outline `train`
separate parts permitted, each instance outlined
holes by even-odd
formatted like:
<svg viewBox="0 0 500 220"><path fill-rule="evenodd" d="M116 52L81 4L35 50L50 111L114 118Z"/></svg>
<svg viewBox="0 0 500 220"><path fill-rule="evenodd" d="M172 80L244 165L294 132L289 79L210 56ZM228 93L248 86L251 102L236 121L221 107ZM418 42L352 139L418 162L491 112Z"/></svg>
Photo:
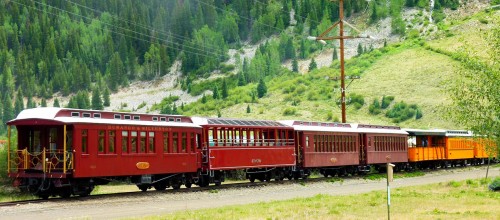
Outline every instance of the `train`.
<svg viewBox="0 0 500 220"><path fill-rule="evenodd" d="M68 197L89 195L97 185L103 185L115 180L128 180L144 192L150 189L161 190L184 187L218 185L225 181L226 173L234 171L242 172L250 182L292 179L307 179L314 170L326 177L364 174L374 170L384 170L387 163L393 163L395 170L431 168L483 163L488 157L482 141L477 140L470 131L402 129L396 126L293 120L282 121L196 117L177 115L151 114L45 107L24 110L14 119L7 122L8 176L13 179L13 186L46 199L52 196ZM17 129L17 146L11 146L12 129Z"/></svg>

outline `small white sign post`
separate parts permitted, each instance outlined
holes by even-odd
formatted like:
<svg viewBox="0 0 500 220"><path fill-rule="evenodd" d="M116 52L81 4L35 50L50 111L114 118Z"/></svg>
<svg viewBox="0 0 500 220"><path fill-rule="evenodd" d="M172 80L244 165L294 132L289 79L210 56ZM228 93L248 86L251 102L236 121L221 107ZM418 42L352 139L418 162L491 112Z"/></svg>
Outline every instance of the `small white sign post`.
<svg viewBox="0 0 500 220"><path fill-rule="evenodd" d="M394 181L393 180L393 167L396 165L389 163L387 163L387 206L388 216L388 220L390 220L390 182Z"/></svg>

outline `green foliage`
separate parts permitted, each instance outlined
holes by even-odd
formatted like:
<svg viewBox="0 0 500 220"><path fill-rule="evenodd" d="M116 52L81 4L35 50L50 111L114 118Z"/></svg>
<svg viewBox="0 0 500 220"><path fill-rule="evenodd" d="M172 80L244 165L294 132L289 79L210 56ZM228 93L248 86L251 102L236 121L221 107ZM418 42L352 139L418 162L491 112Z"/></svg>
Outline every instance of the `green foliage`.
<svg viewBox="0 0 500 220"><path fill-rule="evenodd" d="M60 107L59 99L57 98L55 98L53 103L53 107Z"/></svg>
<svg viewBox="0 0 500 220"><path fill-rule="evenodd" d="M99 88L95 87L93 91L92 92L91 108L94 110L103 110L104 108Z"/></svg>
<svg viewBox="0 0 500 220"><path fill-rule="evenodd" d="M251 110L249 105L247 105L246 112L247 113L251 113Z"/></svg>
<svg viewBox="0 0 500 220"><path fill-rule="evenodd" d="M316 63L314 58L312 58L310 64L309 65L309 69L307 70L311 71L315 69L317 69L317 63Z"/></svg>
<svg viewBox="0 0 500 220"><path fill-rule="evenodd" d="M350 104L352 104L355 108L357 110L361 108L364 104L364 97L360 94L353 93L349 95L350 100Z"/></svg>
<svg viewBox="0 0 500 220"><path fill-rule="evenodd" d="M298 72L299 71L298 67L298 63L297 59L294 58L292 62L292 71L294 72Z"/></svg>
<svg viewBox="0 0 500 220"><path fill-rule="evenodd" d="M262 78L259 82L259 83L257 87L257 92L258 98L261 98L265 96L267 92L267 87L263 79Z"/></svg>
<svg viewBox="0 0 500 220"><path fill-rule="evenodd" d="M392 118L394 123L399 123L407 120L414 117L418 111L418 107L415 105L409 105L402 101L400 102L395 104L391 109L386 112L386 117L391 118Z"/></svg>
<svg viewBox="0 0 500 220"><path fill-rule="evenodd" d="M500 189L500 177L496 177L491 183L488 187L490 190L495 191L499 191Z"/></svg>
<svg viewBox="0 0 500 220"><path fill-rule="evenodd" d="M105 107L109 107L110 105L110 92L108 88L106 87L103 94L103 106Z"/></svg>
<svg viewBox="0 0 500 220"><path fill-rule="evenodd" d="M373 115L376 115L381 113L381 108L380 103L378 99L374 99L373 103L371 105L370 103L369 109L369 113Z"/></svg>
<svg viewBox="0 0 500 220"><path fill-rule="evenodd" d="M380 107L383 109L385 109L391 104L394 99L394 96L383 96L382 98L382 102Z"/></svg>
<svg viewBox="0 0 500 220"><path fill-rule="evenodd" d="M283 116L292 116L296 115L296 109L291 107L287 107L289 108L285 108L283 112Z"/></svg>

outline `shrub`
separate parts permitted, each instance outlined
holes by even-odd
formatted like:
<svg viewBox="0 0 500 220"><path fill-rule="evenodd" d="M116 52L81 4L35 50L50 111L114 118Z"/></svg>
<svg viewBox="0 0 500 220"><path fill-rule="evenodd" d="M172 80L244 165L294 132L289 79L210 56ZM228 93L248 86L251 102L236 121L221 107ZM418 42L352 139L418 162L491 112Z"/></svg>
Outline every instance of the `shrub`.
<svg viewBox="0 0 500 220"><path fill-rule="evenodd" d="M363 96L358 94L352 93L350 96L350 101L356 109L360 109L364 104L364 98Z"/></svg>
<svg viewBox="0 0 500 220"><path fill-rule="evenodd" d="M394 119L393 120L393 122L398 123L409 119L414 117L415 116L418 109L417 105L414 104L410 105L406 104L406 103L402 101L398 103L396 103L393 107L393 108L386 112L386 117Z"/></svg>
<svg viewBox="0 0 500 220"><path fill-rule="evenodd" d="M382 109L386 109L391 103L394 99L394 96L383 96L381 106Z"/></svg>
<svg viewBox="0 0 500 220"><path fill-rule="evenodd" d="M286 116L292 116L296 114L296 109L294 108L287 108L283 111L283 115Z"/></svg>
<svg viewBox="0 0 500 220"><path fill-rule="evenodd" d="M369 113L373 115L376 115L380 113L381 112L379 100L378 99L374 99L373 103L369 106Z"/></svg>

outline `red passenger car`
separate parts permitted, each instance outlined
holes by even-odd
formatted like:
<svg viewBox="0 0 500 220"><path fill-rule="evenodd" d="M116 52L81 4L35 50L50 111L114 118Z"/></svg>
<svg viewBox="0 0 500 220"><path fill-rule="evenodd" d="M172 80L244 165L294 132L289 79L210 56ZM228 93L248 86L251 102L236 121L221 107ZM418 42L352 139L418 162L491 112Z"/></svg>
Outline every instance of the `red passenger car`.
<svg viewBox="0 0 500 220"><path fill-rule="evenodd" d="M297 172L293 173L295 178L307 178L310 172L310 169L319 168L320 173L326 177L329 175L333 176L337 174L342 175L349 173L353 173L358 170L360 162L359 154L360 150L360 146L358 131L349 124L316 122L294 121L283 121L281 122L293 127L295 131L296 143L296 147L298 154Z"/></svg>
<svg viewBox="0 0 500 220"><path fill-rule="evenodd" d="M193 118L194 123L203 127L203 162L202 171L203 186L211 182L218 184L224 181L224 171L244 169L246 172L246 176L252 183L256 179L263 181L269 181L271 178L280 180L287 176L291 169L295 164L295 158L293 132L293 128L274 121L257 120L219 119Z"/></svg>
<svg viewBox="0 0 500 220"><path fill-rule="evenodd" d="M201 135L201 128L191 123L191 118L180 116L155 115L55 108L36 108L22 111L17 118L7 123L9 127L9 140L11 126L15 126L18 132L17 143L17 149L11 149L10 145L8 162L9 176L16 178L17 184L45 198L51 195L58 195L66 197L72 194L81 195L87 195L91 192L95 185L108 183L110 179L130 177L142 191L152 187L162 190L170 186L178 189L182 183L190 188L201 165L199 150L201 149L198 141Z"/></svg>

